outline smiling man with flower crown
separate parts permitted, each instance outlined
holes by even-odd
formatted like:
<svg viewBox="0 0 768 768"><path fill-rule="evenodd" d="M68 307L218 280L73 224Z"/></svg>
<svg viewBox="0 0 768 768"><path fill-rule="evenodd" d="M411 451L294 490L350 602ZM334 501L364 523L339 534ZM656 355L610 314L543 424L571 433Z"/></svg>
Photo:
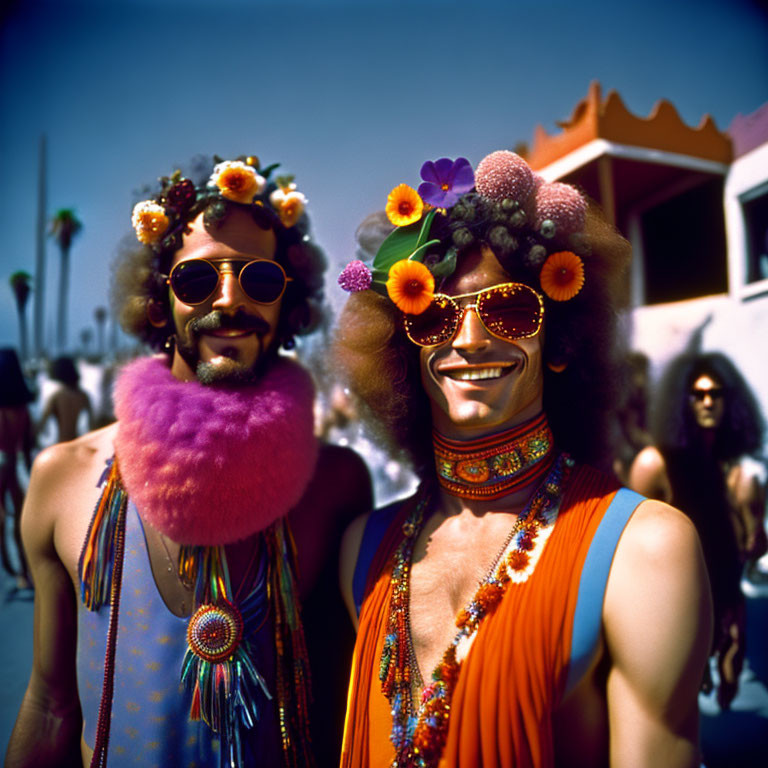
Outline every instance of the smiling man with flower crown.
<svg viewBox="0 0 768 768"><path fill-rule="evenodd" d="M218 162L197 181L177 173L161 180L159 194L134 206L133 226L141 246L127 249L118 258L113 298L124 328L164 354L132 361L119 373L114 394L117 424L47 450L35 461L23 516L23 534L36 588L34 665L31 678L8 749L6 766L106 765L297 766L328 763L335 735L324 720L310 739L310 661L321 679L344 665L343 644L326 640L334 612L335 552L342 528L370 504L369 478L363 464L351 451L317 444L313 434L313 387L307 371L277 350L292 348L295 335L311 333L321 320L324 256L309 238L304 198L290 177L273 177L276 166L261 167L257 157ZM316 697L319 714L334 710L328 684ZM303 626L300 600L320 619Z"/></svg>
<svg viewBox="0 0 768 768"><path fill-rule="evenodd" d="M612 477L588 466L609 467L608 427L614 394L616 301L629 247L572 186L541 180L517 154L499 150L481 161L474 172L465 158L424 163L419 191L402 184L391 192L385 213L395 228L380 245L371 266L357 259L344 269L338 283L352 294L340 318L337 351L351 385L394 446L408 454L422 482L415 496L358 518L348 529L342 548L342 583L349 610L359 627L351 678L342 759L344 768L615 766L698 766L697 692L706 660L711 628L711 604L699 543L693 526L678 510L619 487ZM360 228L361 241L381 220L375 214Z"/></svg>

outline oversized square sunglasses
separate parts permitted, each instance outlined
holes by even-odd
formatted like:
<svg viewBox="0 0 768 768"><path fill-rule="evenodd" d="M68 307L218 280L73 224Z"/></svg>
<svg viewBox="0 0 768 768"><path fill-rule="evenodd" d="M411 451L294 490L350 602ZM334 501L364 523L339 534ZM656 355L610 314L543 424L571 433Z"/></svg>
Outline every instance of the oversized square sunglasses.
<svg viewBox="0 0 768 768"><path fill-rule="evenodd" d="M199 305L208 300L215 292L221 279L221 268L223 264L230 264L244 294L253 302L266 305L275 303L282 297L288 282L293 279L288 277L280 264L270 259L208 261L207 259L191 259L175 265L166 281L178 299L187 305Z"/></svg>
<svg viewBox="0 0 768 768"><path fill-rule="evenodd" d="M524 284L511 282L497 285L476 292L452 296L437 293L425 311L417 315L404 315L405 332L411 341L420 346L429 346L445 343L453 339L466 312L474 309L486 331L496 337L509 341L532 337L539 331L543 319L544 305L541 297L535 290ZM474 303L462 307L457 300L476 297Z"/></svg>

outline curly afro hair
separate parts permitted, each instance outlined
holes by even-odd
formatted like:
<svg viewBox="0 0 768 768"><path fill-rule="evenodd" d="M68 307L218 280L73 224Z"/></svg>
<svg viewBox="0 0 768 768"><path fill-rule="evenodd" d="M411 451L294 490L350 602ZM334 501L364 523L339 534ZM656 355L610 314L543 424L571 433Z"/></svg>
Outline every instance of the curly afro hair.
<svg viewBox="0 0 768 768"><path fill-rule="evenodd" d="M289 228L285 227L269 201L270 194L278 188L274 182L270 182L252 204L246 205L215 196L204 197L190 209L184 220L187 224L202 212L206 228L219 227L233 209L248 210L261 229L273 229L277 244L275 258L291 279L283 297L278 333L279 343L287 349L293 346L295 336L308 334L320 327L326 317L323 299L324 273L328 265L324 253L309 237L309 218L304 213L295 225ZM126 237L121 243L112 269L111 300L122 328L155 350L163 350L169 337L174 333L172 321L159 328L149 322L149 306L154 303L171 320L170 302L166 278L170 271L175 253L182 246L184 228L157 249L138 243L133 235ZM196 158L187 177L193 180L197 187L203 187L215 164L215 159Z"/></svg>

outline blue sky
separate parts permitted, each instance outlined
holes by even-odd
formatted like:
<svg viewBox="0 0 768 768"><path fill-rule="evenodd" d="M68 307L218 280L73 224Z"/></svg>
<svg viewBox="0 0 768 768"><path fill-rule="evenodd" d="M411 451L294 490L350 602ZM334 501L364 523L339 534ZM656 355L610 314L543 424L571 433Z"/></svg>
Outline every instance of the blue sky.
<svg viewBox="0 0 768 768"><path fill-rule="evenodd" d="M696 125L706 113L724 130L737 113L749 114L768 100L768 16L747 0L585 2L452 2L313 1L215 0L27 0L11 4L0 29L0 164L6 180L0 186L0 345L17 343L17 321L7 278L17 269L34 270L37 152L41 132L49 141L48 208L74 207L85 228L73 246L69 339L74 347L82 328L92 324L94 307L107 302L109 267L117 242L130 231L130 213L136 191L199 154L256 154L266 162L280 161L308 197L315 236L332 261L328 292L338 303L335 273L354 253L354 228L368 212L382 207L389 189L399 182L416 183L423 160L463 154L475 164L488 152L531 140L537 123L552 131L585 95L591 79L619 92L631 112L645 117L659 98L672 100L686 122ZM59 253L49 240L46 331L52 335Z"/></svg>

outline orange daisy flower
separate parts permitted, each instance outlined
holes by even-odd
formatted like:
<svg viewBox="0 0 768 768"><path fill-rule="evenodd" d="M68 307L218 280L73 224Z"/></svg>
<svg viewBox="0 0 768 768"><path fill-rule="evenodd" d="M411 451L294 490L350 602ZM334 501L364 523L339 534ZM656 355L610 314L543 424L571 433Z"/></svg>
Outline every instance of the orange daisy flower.
<svg viewBox="0 0 768 768"><path fill-rule="evenodd" d="M434 278L426 266L420 262L405 259L397 262L391 267L386 285L387 292L390 298L400 310L407 314L420 314L425 311L432 301L434 294Z"/></svg>
<svg viewBox="0 0 768 768"><path fill-rule="evenodd" d="M387 199L386 212L389 221L396 226L401 227L414 223L421 218L424 207L422 199L414 189L406 184L400 184L391 191Z"/></svg>
<svg viewBox="0 0 768 768"><path fill-rule="evenodd" d="M550 255L545 262L541 270L540 279L542 289L553 301L567 301L577 295L583 286L585 281L583 260L574 253L569 251L562 251Z"/></svg>
<svg viewBox="0 0 768 768"><path fill-rule="evenodd" d="M241 161L225 161L216 165L209 181L218 187L223 197L235 202L247 204L251 203L256 195L261 193L266 185L265 179L258 174L253 167Z"/></svg>
<svg viewBox="0 0 768 768"><path fill-rule="evenodd" d="M162 206L152 201L144 201L135 205L132 214L132 223L138 240L142 243L149 245L154 245L162 239L169 225L169 220Z"/></svg>

